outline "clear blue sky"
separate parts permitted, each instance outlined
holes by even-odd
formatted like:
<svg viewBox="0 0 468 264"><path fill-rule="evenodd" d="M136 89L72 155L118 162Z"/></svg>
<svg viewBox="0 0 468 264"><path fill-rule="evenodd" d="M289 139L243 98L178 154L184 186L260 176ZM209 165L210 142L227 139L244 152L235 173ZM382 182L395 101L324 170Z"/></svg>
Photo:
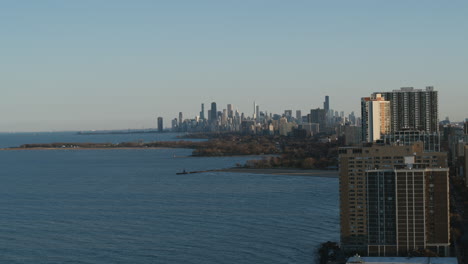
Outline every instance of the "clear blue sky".
<svg viewBox="0 0 468 264"><path fill-rule="evenodd" d="M196 116L203 101L207 109L211 101L216 101L220 110L229 102L250 116L254 99L264 110L279 112L288 109L307 111L322 106L323 96L330 95L332 109L359 112L359 99L375 91L397 89L402 86L421 88L432 84L439 92L440 119L450 116L452 120L463 120L468 114L468 1L277 1L273 0L219 1L188 0L154 1L83 0L77 1L12 1L2 1L0 12L0 131L42 131L155 127L156 116L163 116L167 125L181 110L187 118Z"/></svg>

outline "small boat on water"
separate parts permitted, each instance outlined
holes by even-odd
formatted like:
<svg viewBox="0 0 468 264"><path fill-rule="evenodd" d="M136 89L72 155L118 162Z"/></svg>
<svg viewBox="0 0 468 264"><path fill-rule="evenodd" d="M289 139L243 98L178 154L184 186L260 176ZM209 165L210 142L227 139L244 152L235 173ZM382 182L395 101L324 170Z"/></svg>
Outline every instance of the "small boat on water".
<svg viewBox="0 0 468 264"><path fill-rule="evenodd" d="M210 170L194 171L186 171L185 169L181 172L177 172L176 175L188 174L203 173L207 172L220 171L218 170Z"/></svg>

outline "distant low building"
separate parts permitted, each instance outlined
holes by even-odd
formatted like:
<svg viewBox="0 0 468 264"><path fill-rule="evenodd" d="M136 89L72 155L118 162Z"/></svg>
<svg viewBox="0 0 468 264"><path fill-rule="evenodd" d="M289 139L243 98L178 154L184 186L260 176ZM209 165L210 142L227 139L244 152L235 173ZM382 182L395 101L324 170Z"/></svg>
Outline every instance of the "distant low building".
<svg viewBox="0 0 468 264"><path fill-rule="evenodd" d="M321 126L317 123L304 123L298 128L305 129L307 131L308 135L312 135L312 136L319 133L320 127Z"/></svg>
<svg viewBox="0 0 468 264"><path fill-rule="evenodd" d="M345 126L344 129L345 145L349 146L356 145L360 143L361 143L362 133L362 128L358 126Z"/></svg>
<svg viewBox="0 0 468 264"><path fill-rule="evenodd" d="M255 121L251 120L245 120L241 122L241 124L240 129L241 133L246 134L253 134L255 131Z"/></svg>

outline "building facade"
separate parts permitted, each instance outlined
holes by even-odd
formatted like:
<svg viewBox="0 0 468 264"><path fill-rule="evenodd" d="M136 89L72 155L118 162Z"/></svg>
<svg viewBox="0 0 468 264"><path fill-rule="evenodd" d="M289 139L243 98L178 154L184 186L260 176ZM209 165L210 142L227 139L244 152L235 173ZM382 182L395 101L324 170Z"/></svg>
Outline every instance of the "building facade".
<svg viewBox="0 0 468 264"><path fill-rule="evenodd" d="M428 86L425 90L419 89L415 89L412 87L404 87L399 90L394 90L391 92L379 92L373 94L381 94L391 105L391 127L392 131L413 130L431 132L439 132L438 109L438 93L432 86Z"/></svg>
<svg viewBox="0 0 468 264"><path fill-rule="evenodd" d="M449 226L448 168L415 168L411 166L407 166L392 170L367 170L368 222L368 256L388 256L407 255L416 249L428 249L442 256L447 256L449 252L450 239Z"/></svg>
<svg viewBox="0 0 468 264"><path fill-rule="evenodd" d="M353 251L376 256L397 255L406 255L410 252L422 248L445 254L449 244L448 170L446 153L436 152L423 152L423 144L419 142L411 146L376 145L368 147L354 147L340 148L340 219L342 248L349 253Z"/></svg>
<svg viewBox="0 0 468 264"><path fill-rule="evenodd" d="M465 184L468 188L468 145L465 145L464 148L464 174Z"/></svg>
<svg viewBox="0 0 468 264"><path fill-rule="evenodd" d="M413 144L418 141L423 142L424 146L424 150L430 152L436 152L440 151L441 147L441 137L439 132L431 132L408 130L404 130L402 131L398 131L387 134L382 135L381 139L383 143L397 145L403 145L408 146Z"/></svg>
<svg viewBox="0 0 468 264"><path fill-rule="evenodd" d="M310 112L310 118L309 123L315 123L319 124L320 130L320 132L324 132L326 128L326 111L323 109L318 108L316 109L312 109Z"/></svg>
<svg viewBox="0 0 468 264"><path fill-rule="evenodd" d="M362 140L365 142L374 142L381 139L381 135L391 133L391 116L390 101L385 100L380 94L375 94L371 97L365 97L361 99L362 123Z"/></svg>
<svg viewBox="0 0 468 264"><path fill-rule="evenodd" d="M350 146L359 144L363 141L361 141L362 132L362 128L358 126L353 126L348 125L344 126L344 135L345 145Z"/></svg>

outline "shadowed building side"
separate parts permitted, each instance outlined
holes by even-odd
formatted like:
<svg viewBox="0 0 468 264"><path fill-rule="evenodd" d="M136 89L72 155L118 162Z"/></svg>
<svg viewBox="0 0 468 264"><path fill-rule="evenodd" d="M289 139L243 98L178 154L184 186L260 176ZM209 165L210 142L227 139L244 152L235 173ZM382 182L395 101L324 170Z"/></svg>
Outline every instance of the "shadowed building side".
<svg viewBox="0 0 468 264"><path fill-rule="evenodd" d="M428 249L443 255L448 254L449 239L448 174L446 153L436 152L423 152L423 143L419 142L411 146L400 146L376 145L369 147L356 147L340 148L340 212L341 238L342 248L349 253L356 252L364 255L383 256L406 255L416 249Z"/></svg>

